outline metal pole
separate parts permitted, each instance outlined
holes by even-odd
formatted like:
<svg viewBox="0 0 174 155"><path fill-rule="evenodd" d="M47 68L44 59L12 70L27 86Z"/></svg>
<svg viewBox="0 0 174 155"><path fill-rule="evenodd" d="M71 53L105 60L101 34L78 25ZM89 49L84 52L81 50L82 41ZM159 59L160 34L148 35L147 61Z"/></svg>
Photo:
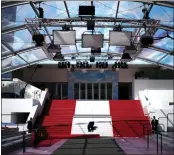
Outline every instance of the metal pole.
<svg viewBox="0 0 174 155"><path fill-rule="evenodd" d="M162 148L163 150L162 141L162 133L161 136L161 155L162 153Z"/></svg>
<svg viewBox="0 0 174 155"><path fill-rule="evenodd" d="M157 137L157 155L158 153L158 133L156 131Z"/></svg>
<svg viewBox="0 0 174 155"><path fill-rule="evenodd" d="M147 148L149 148L149 131L147 129Z"/></svg>
<svg viewBox="0 0 174 155"><path fill-rule="evenodd" d="M26 133L27 132L23 131L23 153L27 152L26 151L26 147L25 140Z"/></svg>

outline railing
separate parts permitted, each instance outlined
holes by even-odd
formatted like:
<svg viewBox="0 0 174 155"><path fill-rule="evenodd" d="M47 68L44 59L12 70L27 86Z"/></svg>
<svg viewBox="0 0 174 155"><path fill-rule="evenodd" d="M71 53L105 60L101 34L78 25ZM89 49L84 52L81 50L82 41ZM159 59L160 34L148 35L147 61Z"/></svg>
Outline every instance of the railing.
<svg viewBox="0 0 174 155"><path fill-rule="evenodd" d="M169 122L169 115L174 115L174 113L169 113L167 114L167 117L160 117L158 118L158 123L160 121L160 119L164 119L164 118L167 119L167 129L169 127L169 123L168 122ZM173 127L174 125L173 123L171 123ZM171 122L171 121L170 121Z"/></svg>
<svg viewBox="0 0 174 155"><path fill-rule="evenodd" d="M16 119L13 123L11 120L12 120L12 117L9 116L14 116L14 120L16 115L17 117L17 114L1 114L2 120L1 119L2 123L1 121L1 127L14 127L19 128L19 126L23 126L23 132L24 130L24 126L28 123L17 123L20 121L18 121L16 117ZM8 118L9 122L6 122L6 121ZM7 116L7 118L6 118L3 117Z"/></svg>
<svg viewBox="0 0 174 155"><path fill-rule="evenodd" d="M169 115L174 115L174 113L168 113L167 116L167 128L169 127L169 123L168 125L169 119ZM172 125L173 126L174 126L173 122ZM173 121L174 123L174 120Z"/></svg>
<svg viewBox="0 0 174 155"><path fill-rule="evenodd" d="M155 132L156 133L157 141L157 153L159 153L159 135L161 136L160 139L161 143L161 147L160 149L162 154L163 147L162 146L162 135L161 133L157 131L153 131L146 126L146 125L142 123L144 122L148 122L150 121L138 120L119 120L115 121L99 121L94 123L110 123L115 131L121 136L122 136L120 132L117 128L117 127L112 124L112 123L119 122L124 122L129 125L129 128L130 126L133 131L135 126L136 125L132 126L131 125L129 122L139 122L140 126L142 126L143 133L142 135L138 135L135 130L134 132L138 137L143 135L147 135L147 148L149 148L150 139L149 136L153 133L151 132ZM60 124L59 124L51 126L41 126L37 129L39 129L43 127L47 128L46 129L50 127L68 126L72 126L72 124L64 123ZM27 130L25 131L23 131L23 153L25 153L26 149L26 134ZM84 134L85 134L85 133L81 126L82 124L86 124L86 125L89 123L77 123L77 124L82 130ZM37 133L38 130L32 130ZM50 142L51 144L51 140L50 138Z"/></svg>

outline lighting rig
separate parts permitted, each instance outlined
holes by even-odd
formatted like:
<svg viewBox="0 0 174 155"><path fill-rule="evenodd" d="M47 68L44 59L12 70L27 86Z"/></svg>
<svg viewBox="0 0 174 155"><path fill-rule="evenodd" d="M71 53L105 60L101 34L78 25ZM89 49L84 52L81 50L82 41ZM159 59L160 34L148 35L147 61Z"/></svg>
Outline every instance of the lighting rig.
<svg viewBox="0 0 174 155"><path fill-rule="evenodd" d="M87 62L77 62L76 64L76 68L84 68L82 69L86 68L84 69L91 68L92 68L92 65Z"/></svg>
<svg viewBox="0 0 174 155"><path fill-rule="evenodd" d="M58 62L58 68L63 68L61 69L70 68L70 62Z"/></svg>
<svg viewBox="0 0 174 155"><path fill-rule="evenodd" d="M125 62L115 62L115 63L112 67L112 71L114 71L118 69L127 69L128 68L128 64Z"/></svg>
<svg viewBox="0 0 174 155"><path fill-rule="evenodd" d="M103 68L108 68L108 62L96 62L96 68L100 68L105 69Z"/></svg>

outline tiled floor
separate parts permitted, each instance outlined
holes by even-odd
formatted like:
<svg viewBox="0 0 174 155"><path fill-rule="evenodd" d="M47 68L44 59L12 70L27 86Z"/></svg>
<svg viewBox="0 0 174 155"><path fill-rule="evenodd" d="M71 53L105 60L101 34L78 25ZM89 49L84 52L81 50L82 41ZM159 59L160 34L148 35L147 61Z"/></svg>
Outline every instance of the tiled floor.
<svg viewBox="0 0 174 155"><path fill-rule="evenodd" d="M119 146L124 150L127 155L132 154L145 154L143 155L148 154L157 154L157 147L156 143L150 142L149 144L149 148L147 148L147 143L146 139L142 138L117 138L115 139ZM162 154L169 154L171 155L171 152L166 150L163 147L163 151ZM159 148L159 154L161 153L160 150L160 145Z"/></svg>

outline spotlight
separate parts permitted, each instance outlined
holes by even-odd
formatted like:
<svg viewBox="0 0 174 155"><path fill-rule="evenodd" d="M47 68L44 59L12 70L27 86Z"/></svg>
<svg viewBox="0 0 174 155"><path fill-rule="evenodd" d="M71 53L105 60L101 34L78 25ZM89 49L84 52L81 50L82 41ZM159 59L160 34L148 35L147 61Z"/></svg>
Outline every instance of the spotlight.
<svg viewBox="0 0 174 155"><path fill-rule="evenodd" d="M95 56L90 56L90 62L95 62Z"/></svg>
<svg viewBox="0 0 174 155"><path fill-rule="evenodd" d="M54 61L64 61L64 56L62 54L58 53L57 52L53 58Z"/></svg>
<svg viewBox="0 0 174 155"><path fill-rule="evenodd" d="M65 24L66 25L62 26L62 30L65 31L70 31L70 27Z"/></svg>
<svg viewBox="0 0 174 155"><path fill-rule="evenodd" d="M45 43L45 38L43 34L38 34L34 33L32 37L32 39L36 44L36 46L43 46L44 41Z"/></svg>
<svg viewBox="0 0 174 155"><path fill-rule="evenodd" d="M153 40L154 41L152 36L141 36L140 41L143 47L146 48L147 48L153 44Z"/></svg>
<svg viewBox="0 0 174 155"><path fill-rule="evenodd" d="M132 59L129 53L123 53L122 58L121 56L121 61L124 62L130 62Z"/></svg>

